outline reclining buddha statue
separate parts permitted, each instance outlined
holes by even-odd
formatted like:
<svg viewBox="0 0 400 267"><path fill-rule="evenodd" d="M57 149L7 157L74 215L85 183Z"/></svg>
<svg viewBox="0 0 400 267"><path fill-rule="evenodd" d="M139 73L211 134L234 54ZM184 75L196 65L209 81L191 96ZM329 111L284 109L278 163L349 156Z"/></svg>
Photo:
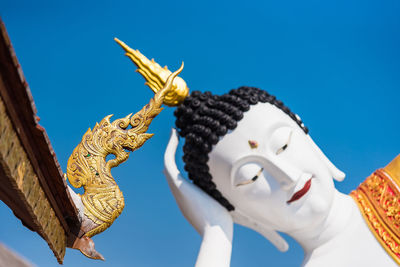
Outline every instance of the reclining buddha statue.
<svg viewBox="0 0 400 267"><path fill-rule="evenodd" d="M188 95L188 89L183 80L175 81L167 105L177 106L175 113L177 130L173 129L165 154L165 174L170 188L183 215L203 238L196 263L197 267L230 266L234 223L240 224L261 234L281 251L287 251L288 245L278 232L283 232L294 238L305 249L304 266L396 266L400 263L400 156L384 168L376 171L348 196L335 189L333 180L342 181L346 176L324 154L309 135L309 131L300 118L281 102L265 91L252 87L241 87L223 95L214 95L210 92L194 91ZM137 66L149 85L155 92L163 86L163 81L171 72L146 58L138 51L117 40ZM175 153L179 140L178 136L185 138L183 159L189 180L182 176L175 163Z"/></svg>

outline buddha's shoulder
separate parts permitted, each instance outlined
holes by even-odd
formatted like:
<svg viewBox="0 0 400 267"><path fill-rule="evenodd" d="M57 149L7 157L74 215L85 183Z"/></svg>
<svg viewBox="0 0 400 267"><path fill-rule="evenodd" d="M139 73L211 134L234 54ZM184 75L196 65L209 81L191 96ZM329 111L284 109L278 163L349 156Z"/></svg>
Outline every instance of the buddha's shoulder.
<svg viewBox="0 0 400 267"><path fill-rule="evenodd" d="M385 167L383 169L390 177L398 182L400 182L400 154L396 157Z"/></svg>

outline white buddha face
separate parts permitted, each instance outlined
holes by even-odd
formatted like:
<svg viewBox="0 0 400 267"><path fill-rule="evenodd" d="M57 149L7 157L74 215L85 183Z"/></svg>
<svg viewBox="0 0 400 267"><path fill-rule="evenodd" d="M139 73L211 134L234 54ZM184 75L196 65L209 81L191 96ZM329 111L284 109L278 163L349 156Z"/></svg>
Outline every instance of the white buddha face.
<svg viewBox="0 0 400 267"><path fill-rule="evenodd" d="M254 221L266 225L278 231L289 232L311 227L319 223L327 217L332 204L335 190L332 178L335 174L332 170L333 166L304 131L286 114L278 108L268 103L259 103L252 106L249 111L244 113L244 117L233 131L227 133L218 143L209 154L209 161L210 173L217 188L237 210ZM259 145L250 147L249 141Z"/></svg>

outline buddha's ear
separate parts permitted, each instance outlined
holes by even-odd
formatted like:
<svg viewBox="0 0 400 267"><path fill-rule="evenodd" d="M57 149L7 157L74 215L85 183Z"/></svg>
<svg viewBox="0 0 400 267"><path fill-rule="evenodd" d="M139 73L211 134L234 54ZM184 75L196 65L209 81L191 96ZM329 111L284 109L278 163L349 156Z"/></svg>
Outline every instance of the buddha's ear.
<svg viewBox="0 0 400 267"><path fill-rule="evenodd" d="M273 244L278 250L282 252L286 252L288 250L289 246L288 244L278 232L267 226L263 224L256 222L247 216L245 215L237 209L234 210L229 213L233 216L232 217L234 222L241 225L249 228L257 232L263 236Z"/></svg>
<svg viewBox="0 0 400 267"><path fill-rule="evenodd" d="M310 144L329 170L330 170L332 177L337 181L343 181L345 177L345 173L344 173L337 168L325 155L321 150L315 143L309 135L307 133L306 137L307 137Z"/></svg>

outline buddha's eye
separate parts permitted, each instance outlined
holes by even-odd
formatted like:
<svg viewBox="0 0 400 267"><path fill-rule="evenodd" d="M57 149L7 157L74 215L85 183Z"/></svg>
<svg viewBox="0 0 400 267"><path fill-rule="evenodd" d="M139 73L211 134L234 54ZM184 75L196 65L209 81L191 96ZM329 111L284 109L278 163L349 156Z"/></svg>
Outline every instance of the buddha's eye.
<svg viewBox="0 0 400 267"><path fill-rule="evenodd" d="M245 180L242 181L236 184L236 188L237 187L244 185L250 184L256 181L263 171L265 169L261 168L260 169L251 179Z"/></svg>
<svg viewBox="0 0 400 267"><path fill-rule="evenodd" d="M281 147L276 151L276 155L280 154L281 153L285 150L286 150L291 140L291 138L293 131L291 131L288 138L287 142Z"/></svg>

